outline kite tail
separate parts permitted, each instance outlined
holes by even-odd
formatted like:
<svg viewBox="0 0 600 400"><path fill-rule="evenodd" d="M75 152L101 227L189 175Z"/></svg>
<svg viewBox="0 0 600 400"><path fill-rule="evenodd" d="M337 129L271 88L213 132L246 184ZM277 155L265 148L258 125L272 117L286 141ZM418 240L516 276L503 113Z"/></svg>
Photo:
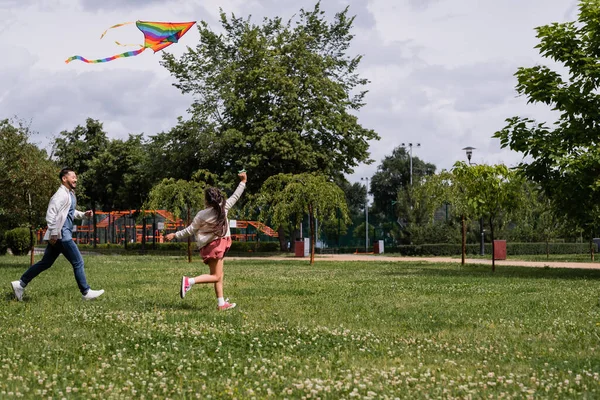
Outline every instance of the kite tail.
<svg viewBox="0 0 600 400"><path fill-rule="evenodd" d="M144 47L144 45L140 44L123 44L117 41L115 41L116 44L120 46L127 47L133 46Z"/></svg>
<svg viewBox="0 0 600 400"><path fill-rule="evenodd" d="M101 38L102 39L104 37L108 30L119 27L130 24L135 23L133 22L125 22L127 23L122 23L114 25L110 27L102 33Z"/></svg>
<svg viewBox="0 0 600 400"><path fill-rule="evenodd" d="M127 52L103 59L89 60L80 56L76 55L69 58L64 63L68 63L74 60L78 60L82 61L86 63L101 63L108 62L114 60L118 58L123 58L136 56L143 52L146 48L145 47L138 50L132 51Z"/></svg>

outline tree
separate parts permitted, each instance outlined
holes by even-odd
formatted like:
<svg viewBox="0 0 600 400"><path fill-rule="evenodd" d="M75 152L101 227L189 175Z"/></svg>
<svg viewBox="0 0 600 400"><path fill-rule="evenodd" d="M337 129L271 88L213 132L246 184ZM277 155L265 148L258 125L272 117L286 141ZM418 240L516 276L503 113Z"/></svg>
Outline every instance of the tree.
<svg viewBox="0 0 600 400"><path fill-rule="evenodd" d="M557 237L566 230L566 221L563 214L558 211L554 203L545 194L538 184L527 180L522 187L522 201L519 207L510 214L511 226L507 233L513 241L545 242L547 258L549 258L549 242Z"/></svg>
<svg viewBox="0 0 600 400"><path fill-rule="evenodd" d="M170 178L186 180L191 180L196 170L209 169L214 173L220 175L227 171L228 166L221 161L223 150L221 146L221 142L213 130L202 126L195 120L184 121L180 118L177 125L167 132L162 132L151 137L147 146L148 156L151 161L147 166L150 175L154 177L159 181L164 178Z"/></svg>
<svg viewBox="0 0 600 400"><path fill-rule="evenodd" d="M543 57L548 58L561 65L566 72L562 73L543 65L519 68L515 75L518 81L516 88L517 92L528 99L528 103L543 104L550 107L558 118L551 125L528 118L518 116L507 119L507 125L493 136L500 138L502 146L521 152L533 161L520 163L520 170L530 179L539 184L552 203L573 223L586 231L591 239L600 225L600 149L597 142L600 135L600 66L597 62L600 45L600 0L582 0L579 4L579 16L576 22L554 23L536 28L539 43L537 47Z"/></svg>
<svg viewBox="0 0 600 400"><path fill-rule="evenodd" d="M366 221L363 221L363 222L356 226L355 227L352 233L353 237L357 239L363 239L363 242L364 241L366 234ZM368 233L370 238L373 238L375 235L375 227L371 224L369 222L368 229Z"/></svg>
<svg viewBox="0 0 600 400"><path fill-rule="evenodd" d="M499 217L504 213L510 212L518 207L523 182L521 177L517 172L509 170L505 165L469 165L463 162L456 162L452 171L456 179L464 185L466 198L474 214L487 218L489 223L492 243L492 271L495 272L495 258L494 229Z"/></svg>
<svg viewBox="0 0 600 400"><path fill-rule="evenodd" d="M391 155L385 157L377 168L377 172L371 177L370 191L373 195L375 212L379 212L393 217L393 202L397 201L398 192L409 187L410 177L410 157L405 148L400 145L393 150ZM436 169L435 164L427 163L416 157L412 157L413 169L413 181L415 185L419 183L422 177L433 175Z"/></svg>
<svg viewBox="0 0 600 400"><path fill-rule="evenodd" d="M85 127L78 125L72 132L66 131L61 132L61 136L55 139L53 146L53 154L59 164L63 167L67 167L73 169L79 176L80 180L78 183L78 201L83 204L87 203L94 213L93 232L93 246L96 247L97 233L96 220L95 213L98 202L105 192L104 188L95 182L94 170L91 170L91 166L94 159L98 157L105 150L108 145L109 141L101 123L88 117Z"/></svg>
<svg viewBox="0 0 600 400"><path fill-rule="evenodd" d="M287 222L292 217L296 218L296 224L300 223L304 215L308 215L309 219L311 246L310 264L314 263L315 240L316 236L315 219L322 221L334 221L339 216L344 224L349 223L348 210L343 191L334 183L328 180L324 175L307 173L293 175L289 174L279 174L266 179L260 191L262 205L260 219L265 222L269 217L276 227Z"/></svg>
<svg viewBox="0 0 600 400"><path fill-rule="evenodd" d="M0 214L1 218L0 231L26 225L28 226L30 235L31 263L33 263L34 231L38 228L46 225L45 218L48 202L58 184L58 168L48 157L46 151L40 149L29 141L30 134L29 127L22 122L15 122L3 119L0 123L0 168L3 172L0 176Z"/></svg>
<svg viewBox="0 0 600 400"><path fill-rule="evenodd" d="M452 243L456 241L456 235L451 224L447 222L435 222L435 214L443 207L447 207L452 200L450 195L452 179L451 175L445 170L440 173L426 176L419 182L402 190L398 193L397 208L399 215L404 216L405 232L409 234L410 243L418 244L425 243Z"/></svg>
<svg viewBox="0 0 600 400"><path fill-rule="evenodd" d="M86 177L93 178L94 184L103 189L98 195L98 202L103 209L112 210L139 209L146 199L152 184L155 180L148 171L150 162L142 135L130 135L127 140L116 139L109 141L104 150L89 162Z"/></svg>
<svg viewBox="0 0 600 400"><path fill-rule="evenodd" d="M152 188L150 192L148 201L145 208L154 210L164 208L172 211L175 217L178 218L185 213L186 217L186 224L189 225L192 220L192 210L201 208L204 204L204 189L207 185L207 181L211 180L215 181L217 177L205 171L199 171L192 177L196 180L187 181L183 180L176 180L172 178L166 178ZM188 247L187 251L188 255L188 262L191 262L191 237L187 238Z"/></svg>
<svg viewBox="0 0 600 400"><path fill-rule="evenodd" d="M369 162L368 141L379 138L375 132L361 127L355 114L364 104L366 80L356 73L362 56L349 56L348 51L353 36L351 31L354 18L348 16L348 8L336 14L332 22L327 22L318 2L312 11L300 10L296 20L283 23L281 18L265 19L262 25L254 25L247 19L228 17L221 11L222 34L213 32L205 21L197 24L201 38L196 50L190 48L178 61L173 55L165 54L162 63L177 80L175 86L185 93L191 93L195 99L190 109L194 121L209 132L213 132L220 151L221 164L231 169L245 168L254 179L248 184L251 192L269 177L278 173L300 173L318 171L330 177L353 172L353 168L362 162Z"/></svg>
<svg viewBox="0 0 600 400"><path fill-rule="evenodd" d="M89 168L85 175L86 179L93 181L95 186L104 189L98 193L97 201L100 208L106 211L125 210L135 210L134 215L138 214L147 198L153 183L157 181L152 174L150 166L152 165L148 154L147 147L142 135L130 135L127 140L114 139L109 141L104 150L89 162ZM125 247L127 247L127 238L125 238Z"/></svg>

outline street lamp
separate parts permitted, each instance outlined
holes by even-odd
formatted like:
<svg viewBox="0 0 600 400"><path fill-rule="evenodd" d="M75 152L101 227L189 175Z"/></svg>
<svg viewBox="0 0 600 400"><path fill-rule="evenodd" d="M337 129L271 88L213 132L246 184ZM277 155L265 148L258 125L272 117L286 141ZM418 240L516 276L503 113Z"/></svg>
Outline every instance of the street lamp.
<svg viewBox="0 0 600 400"><path fill-rule="evenodd" d="M366 192L365 211L366 217L365 232L366 236L365 247L365 253L369 252L368 251L368 245L369 241L368 232L368 228L369 224L368 219L368 198L369 182L369 178L367 177L365 178L361 178L361 181L366 181Z"/></svg>
<svg viewBox="0 0 600 400"><path fill-rule="evenodd" d="M480 222L480 256L484 256L485 253L484 248L484 234L483 221L483 217L480 217L479 224ZM469 147L462 148L464 149L466 153L468 159L469 165L476 165L478 164L472 163L471 164L472 152L477 148L471 147L469 145Z"/></svg>
<svg viewBox="0 0 600 400"><path fill-rule="evenodd" d="M409 150L410 168L410 184L412 187L412 174L413 176L412 169L413 171L412 164L412 153L413 143L408 143ZM420 143L416 143L415 146L416 147L420 147L421 145ZM406 144L404 143L400 144L404 147L406 147Z"/></svg>
<svg viewBox="0 0 600 400"><path fill-rule="evenodd" d="M461 149L466 151L466 154L468 159L469 165L471 165L472 151L476 149L477 148L471 147L469 147L471 146Z"/></svg>

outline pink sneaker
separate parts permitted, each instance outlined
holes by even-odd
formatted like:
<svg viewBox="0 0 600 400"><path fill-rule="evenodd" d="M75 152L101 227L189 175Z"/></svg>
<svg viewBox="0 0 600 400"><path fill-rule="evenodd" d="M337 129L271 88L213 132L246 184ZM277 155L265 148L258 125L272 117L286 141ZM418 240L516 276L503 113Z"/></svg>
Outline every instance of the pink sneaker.
<svg viewBox="0 0 600 400"><path fill-rule="evenodd" d="M185 276L183 276L182 279L180 291L180 297L183 299L185 296L186 292L190 290L191 288L190 284L189 283L189 278Z"/></svg>
<svg viewBox="0 0 600 400"><path fill-rule="evenodd" d="M218 311L226 311L232 309L236 307L236 303L229 303L228 300L230 299L226 299L225 302L225 304L221 306L217 306Z"/></svg>

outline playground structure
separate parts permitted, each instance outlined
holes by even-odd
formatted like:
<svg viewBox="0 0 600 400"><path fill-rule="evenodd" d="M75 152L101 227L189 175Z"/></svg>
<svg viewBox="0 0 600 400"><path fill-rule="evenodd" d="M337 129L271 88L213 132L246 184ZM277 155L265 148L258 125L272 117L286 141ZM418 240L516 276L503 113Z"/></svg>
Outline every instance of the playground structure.
<svg viewBox="0 0 600 400"><path fill-rule="evenodd" d="M139 219L138 215L143 211L130 210L108 212L96 211L96 244L106 243L119 244L141 242L145 239L145 243L163 243L166 234L178 231L186 227L185 221L180 218L176 218L172 213L166 210L143 210L146 216ZM230 225L232 240L239 241L258 241L261 234L269 239L278 237L278 232L258 221L230 220ZM79 244L88 244L93 242L94 222L90 219L84 224L75 226L72 239ZM37 233L38 242L42 242L46 229L40 229Z"/></svg>

